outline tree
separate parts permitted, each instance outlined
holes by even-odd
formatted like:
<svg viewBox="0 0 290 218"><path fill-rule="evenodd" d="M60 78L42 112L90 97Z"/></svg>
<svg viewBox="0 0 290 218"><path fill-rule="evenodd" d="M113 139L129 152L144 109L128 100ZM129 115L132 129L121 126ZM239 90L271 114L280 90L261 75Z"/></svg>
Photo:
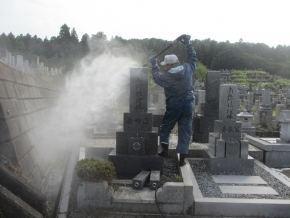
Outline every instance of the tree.
<svg viewBox="0 0 290 218"><path fill-rule="evenodd" d="M246 63L246 57L245 53L238 48L234 47L230 48L232 49L229 48L225 50L218 53L217 54L213 60L211 66L211 68L215 70L228 69L234 69L241 70L245 69Z"/></svg>
<svg viewBox="0 0 290 218"><path fill-rule="evenodd" d="M2 33L0 36L0 48L5 48L6 50L7 46L7 37L5 33Z"/></svg>
<svg viewBox="0 0 290 218"><path fill-rule="evenodd" d="M89 50L89 47L88 42L90 39L89 35L88 34L84 34L81 39L80 44L80 48L79 53L80 51L80 57L83 57L88 54Z"/></svg>
<svg viewBox="0 0 290 218"><path fill-rule="evenodd" d="M196 66L196 68L194 74L194 80L203 81L205 81L205 77L206 73L208 70L202 63L198 62Z"/></svg>

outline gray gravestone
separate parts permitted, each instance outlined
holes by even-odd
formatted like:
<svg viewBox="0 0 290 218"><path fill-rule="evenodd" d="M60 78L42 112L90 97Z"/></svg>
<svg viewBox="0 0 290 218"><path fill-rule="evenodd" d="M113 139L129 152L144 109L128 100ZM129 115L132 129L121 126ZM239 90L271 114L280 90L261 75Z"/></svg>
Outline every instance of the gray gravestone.
<svg viewBox="0 0 290 218"><path fill-rule="evenodd" d="M254 163L252 159L248 159L248 141L241 137L241 127L242 125L240 121L237 121L237 112L239 105L239 96L238 89L237 85L229 84L220 84L219 101L219 120L215 120L214 125L214 133L211 133L209 139L210 143L209 148L204 154L204 157L210 158L208 162L211 172L229 171L234 172L252 172Z"/></svg>
<svg viewBox="0 0 290 218"><path fill-rule="evenodd" d="M8 51L9 50L0 48L0 59L2 59L5 64L8 64Z"/></svg>
<svg viewBox="0 0 290 218"><path fill-rule="evenodd" d="M281 128L280 139L285 142L289 143L290 141L290 110L282 110L280 113L280 115L278 119L279 122L281 122Z"/></svg>
<svg viewBox="0 0 290 218"><path fill-rule="evenodd" d="M19 55L17 55L17 60L16 69L22 72L23 72L23 56Z"/></svg>
<svg viewBox="0 0 290 218"><path fill-rule="evenodd" d="M266 89L262 89L262 97L259 110L258 109L259 119L259 124L263 126L266 126L267 124L271 124L273 119L271 106L270 91L271 90Z"/></svg>

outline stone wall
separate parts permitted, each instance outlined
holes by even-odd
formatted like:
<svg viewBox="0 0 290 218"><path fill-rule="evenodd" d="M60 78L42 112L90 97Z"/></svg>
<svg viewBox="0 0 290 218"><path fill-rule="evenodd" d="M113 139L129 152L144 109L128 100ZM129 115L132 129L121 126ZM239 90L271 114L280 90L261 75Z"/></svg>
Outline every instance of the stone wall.
<svg viewBox="0 0 290 218"><path fill-rule="evenodd" d="M49 119L51 111L56 106L61 93L62 93L62 89L56 85L18 71L10 67L0 60L0 160L10 161L21 168L24 175L35 187L40 188L48 171L51 162L42 158L50 147L43 148L41 135L39 133Z"/></svg>

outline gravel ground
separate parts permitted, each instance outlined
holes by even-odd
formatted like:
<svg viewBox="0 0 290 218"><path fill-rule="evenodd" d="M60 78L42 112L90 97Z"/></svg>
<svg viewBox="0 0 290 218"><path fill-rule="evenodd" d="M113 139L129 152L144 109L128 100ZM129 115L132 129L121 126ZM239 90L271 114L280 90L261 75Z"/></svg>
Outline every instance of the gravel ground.
<svg viewBox="0 0 290 218"><path fill-rule="evenodd" d="M220 189L218 185L230 185L228 184L216 184L212 178L212 174L209 172L209 168L206 166L205 161L199 160L189 160L192 169L200 189L204 197L217 198L236 198L259 199L275 199L290 200L290 188L285 185L274 177L269 173L256 164L254 166L254 172L251 174L237 174L222 172L221 175L244 175L259 176L269 184L267 185L256 185L259 186L266 186L271 187L279 194L278 196L272 195L254 195L232 194L223 194ZM235 184L230 184L233 185ZM250 185L253 186L255 185Z"/></svg>

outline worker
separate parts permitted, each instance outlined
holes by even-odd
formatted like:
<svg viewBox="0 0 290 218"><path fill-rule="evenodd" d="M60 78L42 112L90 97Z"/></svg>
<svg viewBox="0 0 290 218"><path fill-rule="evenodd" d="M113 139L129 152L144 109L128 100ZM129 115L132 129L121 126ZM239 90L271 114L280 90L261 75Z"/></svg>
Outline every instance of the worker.
<svg viewBox="0 0 290 218"><path fill-rule="evenodd" d="M152 77L157 84L164 88L164 91L166 99L166 109L160 129L160 143L162 150L158 155L164 157L168 157L169 138L170 134L176 123L178 123L178 143L175 151L179 154L179 166L185 166L185 158L188 153L188 150L191 139L192 132L193 108L194 95L193 92L193 76L196 66L197 61L196 54L190 42L191 35L184 35L179 38L185 45L187 53L187 61L182 66L179 62L178 57L174 54L166 55L160 64L165 66L165 70L162 74L157 64L156 58L154 56L149 59L152 65Z"/></svg>

